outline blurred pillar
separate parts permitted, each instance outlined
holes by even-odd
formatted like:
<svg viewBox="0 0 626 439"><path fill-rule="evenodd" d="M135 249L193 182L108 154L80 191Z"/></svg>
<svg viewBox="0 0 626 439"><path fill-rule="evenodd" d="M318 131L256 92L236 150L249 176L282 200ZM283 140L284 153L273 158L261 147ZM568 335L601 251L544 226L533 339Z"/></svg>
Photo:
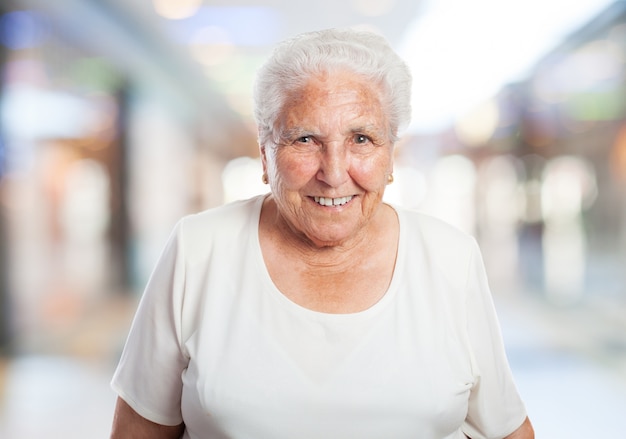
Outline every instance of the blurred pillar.
<svg viewBox="0 0 626 439"><path fill-rule="evenodd" d="M11 313L10 301L9 301L7 244L8 238L6 228L6 209L0 203L0 356L9 352L12 344L10 317ZM4 143L1 132L2 128L0 124L0 188L5 174ZM0 96L2 95L0 85Z"/></svg>
<svg viewBox="0 0 626 439"><path fill-rule="evenodd" d="M8 276L7 244L8 238L6 230L6 213L4 207L0 206L0 356L9 352L12 344L10 317L11 315L11 308L9 299ZM0 185L1 185L5 170L4 167L3 148L4 146L3 141L0 137Z"/></svg>
<svg viewBox="0 0 626 439"><path fill-rule="evenodd" d="M123 81L116 94L116 99L118 111L116 125L116 139L113 143L109 171L111 178L111 224L110 235L114 257L113 258L114 269L118 275L118 285L115 285L120 293L129 293L132 282L131 255L132 249L130 243L130 223L128 203L128 122L129 84Z"/></svg>
<svg viewBox="0 0 626 439"><path fill-rule="evenodd" d="M8 273L7 225L6 210L3 203L0 202L0 355L8 353L12 345L11 328L10 320L11 312L9 296ZM0 189L2 186L3 180L6 173L6 145L4 139L4 132L1 119L0 122ZM8 55L8 50L4 45L0 44L0 73L4 71L5 66ZM6 12L6 3L0 5L0 17ZM0 101L3 94L3 83L0 79Z"/></svg>

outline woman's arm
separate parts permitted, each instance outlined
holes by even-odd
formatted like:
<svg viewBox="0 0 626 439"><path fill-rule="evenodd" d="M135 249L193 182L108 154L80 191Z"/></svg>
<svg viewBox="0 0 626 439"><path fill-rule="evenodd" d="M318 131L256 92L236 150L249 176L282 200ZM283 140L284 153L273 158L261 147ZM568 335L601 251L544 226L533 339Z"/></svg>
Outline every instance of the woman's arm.
<svg viewBox="0 0 626 439"><path fill-rule="evenodd" d="M504 439L534 439L535 435L534 434L534 430L532 426L528 417L527 417L522 425L515 431L511 434L505 437Z"/></svg>
<svg viewBox="0 0 626 439"><path fill-rule="evenodd" d="M114 415L112 431L109 439L177 439L181 438L184 431L184 424L173 426L166 426L154 423L144 418L133 409L122 399L118 397Z"/></svg>
<svg viewBox="0 0 626 439"><path fill-rule="evenodd" d="M527 417L522 425L515 431L511 434L505 437L504 439L535 439L533 428L528 417ZM466 434L465 437L468 439L472 439Z"/></svg>

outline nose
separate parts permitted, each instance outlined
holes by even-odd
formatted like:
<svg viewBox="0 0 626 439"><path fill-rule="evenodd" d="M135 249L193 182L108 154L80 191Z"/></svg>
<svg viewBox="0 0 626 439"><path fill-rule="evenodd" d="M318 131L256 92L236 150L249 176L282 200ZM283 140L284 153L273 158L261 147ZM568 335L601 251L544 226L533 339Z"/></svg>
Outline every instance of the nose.
<svg viewBox="0 0 626 439"><path fill-rule="evenodd" d="M331 187L339 187L349 179L349 158L345 146L339 142L333 142L325 145L321 152L320 166L317 175L317 179L324 182Z"/></svg>

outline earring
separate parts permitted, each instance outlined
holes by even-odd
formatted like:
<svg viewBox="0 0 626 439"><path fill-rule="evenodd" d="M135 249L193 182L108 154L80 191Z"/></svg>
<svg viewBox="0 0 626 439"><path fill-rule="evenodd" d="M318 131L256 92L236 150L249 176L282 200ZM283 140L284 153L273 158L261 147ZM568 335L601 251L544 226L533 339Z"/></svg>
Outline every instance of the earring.
<svg viewBox="0 0 626 439"><path fill-rule="evenodd" d="M394 182L394 179L393 174L389 174L387 177L387 184L390 184Z"/></svg>
<svg viewBox="0 0 626 439"><path fill-rule="evenodd" d="M262 177L262 181L264 184L268 184L269 182L268 177L266 173L263 173Z"/></svg>

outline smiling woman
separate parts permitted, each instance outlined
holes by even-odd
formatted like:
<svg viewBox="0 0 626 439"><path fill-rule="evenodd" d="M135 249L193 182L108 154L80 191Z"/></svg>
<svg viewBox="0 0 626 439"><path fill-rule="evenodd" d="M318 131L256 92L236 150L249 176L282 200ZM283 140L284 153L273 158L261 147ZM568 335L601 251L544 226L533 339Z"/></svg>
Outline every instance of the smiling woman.
<svg viewBox="0 0 626 439"><path fill-rule="evenodd" d="M479 250L472 238L440 221L382 202L386 186L393 181L393 145L410 117L410 76L405 65L381 37L365 32L329 30L305 34L279 45L258 76L255 99L264 182L269 183L270 193L189 216L179 222L148 284L112 385L119 395L112 437L189 438L215 437L242 438L419 438L423 439L506 438L531 439L534 435L508 366Z"/></svg>
<svg viewBox="0 0 626 439"><path fill-rule="evenodd" d="M396 218L381 202L385 187L392 170L392 140L388 136L388 121L383 109L378 86L372 87L366 77L359 77L346 69L334 73L314 76L284 105L277 121L280 139L278 144L270 142L261 145L262 162L273 194L266 203L275 203L280 214L270 220L278 222L267 229L286 230L307 238L293 240L297 247L354 246L360 241L365 242L372 231L368 227L377 225L386 230L394 230ZM276 238L289 239L286 235L280 234ZM375 215L377 221L371 221Z"/></svg>

